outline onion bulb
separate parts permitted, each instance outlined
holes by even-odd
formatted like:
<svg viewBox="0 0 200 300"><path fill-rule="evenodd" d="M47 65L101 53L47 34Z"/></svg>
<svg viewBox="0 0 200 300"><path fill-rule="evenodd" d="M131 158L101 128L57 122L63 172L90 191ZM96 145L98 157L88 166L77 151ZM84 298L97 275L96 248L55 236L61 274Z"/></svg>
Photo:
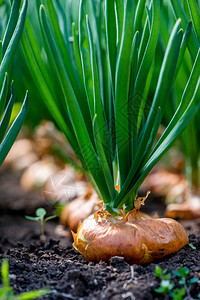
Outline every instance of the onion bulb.
<svg viewBox="0 0 200 300"><path fill-rule="evenodd" d="M125 216L119 215L117 218L105 211L101 210L96 212L88 218L79 226L77 234L73 233L74 242L73 247L81 253L88 262L99 262L100 260L107 261L114 256L120 256L128 259L130 263L137 264L143 264L150 263L169 254L177 251L189 242L187 234L184 228L179 223L172 219L168 218L154 218L139 212L140 205L135 201L137 204L134 209Z"/></svg>
<svg viewBox="0 0 200 300"><path fill-rule="evenodd" d="M64 208L61 213L60 218L60 222L64 225L70 228L73 232L77 232L77 229L80 223L100 208L99 203L100 205L97 194L89 189L85 196L81 196L72 201L64 207Z"/></svg>

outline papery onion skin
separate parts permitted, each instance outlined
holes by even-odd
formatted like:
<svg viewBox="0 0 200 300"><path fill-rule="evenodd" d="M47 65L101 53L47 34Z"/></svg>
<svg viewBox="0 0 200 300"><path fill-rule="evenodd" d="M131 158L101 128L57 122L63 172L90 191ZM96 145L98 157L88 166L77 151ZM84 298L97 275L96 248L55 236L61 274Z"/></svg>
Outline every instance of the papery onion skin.
<svg viewBox="0 0 200 300"><path fill-rule="evenodd" d="M89 262L99 262L100 260L107 261L114 256L119 256L123 257L133 264L143 264L150 263L169 254L177 251L189 242L187 234L184 228L177 221L167 218L153 218L147 219L141 216L139 212L134 217L130 216L127 221L123 222L123 221L116 222L114 218L106 214L102 217L102 211L98 219L92 215L82 223L78 230L77 234L73 233L74 241L74 246L84 257Z"/></svg>
<svg viewBox="0 0 200 300"><path fill-rule="evenodd" d="M96 194L93 194L88 200L87 197L80 197L70 202L62 211L60 217L60 222L64 225L70 228L73 232L77 232L77 229L80 223L93 213L99 209L97 202L98 199Z"/></svg>

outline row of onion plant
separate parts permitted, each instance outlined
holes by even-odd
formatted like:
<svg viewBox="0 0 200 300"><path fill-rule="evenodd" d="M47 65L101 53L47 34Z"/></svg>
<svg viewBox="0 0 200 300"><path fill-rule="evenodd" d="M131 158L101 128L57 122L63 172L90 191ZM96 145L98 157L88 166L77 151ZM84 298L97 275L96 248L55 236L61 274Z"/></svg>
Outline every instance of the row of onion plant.
<svg viewBox="0 0 200 300"><path fill-rule="evenodd" d="M173 220L155 219L143 217L138 212L141 203L137 198L138 189L152 168L172 145L199 109L199 95L200 53L196 54L185 88L179 99L179 105L160 139L156 142L156 136L169 100L169 96L188 44L188 31L181 28L182 20L178 19L172 30L162 62L159 66L158 77L152 99L148 97L149 89L152 82L152 77L160 28L160 0L155 0L149 5L143 0L136 1L128 0L80 1L78 22L70 24L71 16L66 8L67 2L38 1L35 8L38 14L38 22L36 26L28 20L22 40L24 53L33 77L43 99L58 126L67 138L103 203L103 208L91 218L83 223L74 239L74 246L89 260L106 260L115 254L131 258L133 262L143 263L152 261L156 257L161 257L178 249L188 242L187 236L183 228ZM136 223L139 219L141 224ZM135 238L139 235L141 239Z"/></svg>

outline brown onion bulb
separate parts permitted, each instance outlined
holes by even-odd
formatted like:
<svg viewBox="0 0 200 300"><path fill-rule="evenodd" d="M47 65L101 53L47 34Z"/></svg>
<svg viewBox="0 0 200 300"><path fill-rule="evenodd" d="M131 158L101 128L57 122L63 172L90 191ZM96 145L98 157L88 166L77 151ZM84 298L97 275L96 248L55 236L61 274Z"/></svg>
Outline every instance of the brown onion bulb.
<svg viewBox="0 0 200 300"><path fill-rule="evenodd" d="M149 263L157 259L165 256L178 250L189 242L187 234L184 228L179 223L174 220L166 218L147 218L137 210L135 209L119 221L107 212L103 211L99 211L84 221L78 229L77 234L73 233L74 242L73 246L82 254L87 261L98 262L101 260L107 261L114 256L120 256L129 259L130 263L141 264Z"/></svg>
<svg viewBox="0 0 200 300"><path fill-rule="evenodd" d="M81 222L100 208L100 206L98 206L98 197L96 193L92 191L92 194L84 197L79 197L74 200L72 200L69 204L65 206L61 213L60 218L60 222L64 225L70 228L73 232L77 232L77 229Z"/></svg>
<svg viewBox="0 0 200 300"><path fill-rule="evenodd" d="M193 197L191 194L191 198L182 203L173 203L168 205L165 212L165 216L168 217L176 219L189 220L200 218L200 198L197 196L193 195Z"/></svg>

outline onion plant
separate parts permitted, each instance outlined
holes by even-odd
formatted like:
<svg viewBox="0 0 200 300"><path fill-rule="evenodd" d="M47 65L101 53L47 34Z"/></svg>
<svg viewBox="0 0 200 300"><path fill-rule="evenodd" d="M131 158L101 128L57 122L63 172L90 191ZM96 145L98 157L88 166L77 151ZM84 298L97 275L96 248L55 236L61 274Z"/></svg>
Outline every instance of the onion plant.
<svg viewBox="0 0 200 300"><path fill-rule="evenodd" d="M131 210L141 184L152 168L170 147L196 113L200 105L199 101L200 89L199 85L200 63L200 51L194 52L194 62L183 92L179 97L179 105L160 139L155 143L157 133L165 110L169 100L169 95L174 83L176 72L180 65L187 46L187 31L183 30L181 26L185 27L185 20L177 19L170 36L162 63L159 67L159 75L152 99L148 98L148 94L154 68L155 55L160 31L160 0L155 0L149 5L143 0L136 1L130 0L80 1L78 23L69 24L68 20L69 12L65 9L68 1L37 1L38 21L34 28L34 23L27 20L25 33L22 39L24 53L33 77L48 108L60 129L65 135L71 145L87 174L104 203L104 208L115 216L122 207L126 213ZM40 25L41 34L35 31ZM119 193L115 188L116 184L120 186Z"/></svg>
<svg viewBox="0 0 200 300"><path fill-rule="evenodd" d="M176 83L177 89L175 89L175 104L179 95L179 91L183 90L185 82L191 66L194 62L200 46L200 2L192 0L193 1L186 1L174 0L176 1L171 1L171 5L176 18L182 18L182 25L185 30L190 19L192 26L191 33L189 39L188 46L188 50L185 54L182 65L178 74ZM199 166L200 156L199 158L200 150L199 136L200 130L200 121L199 114L197 114L186 130L182 136L183 149L186 160L186 174L187 178L190 183L192 189L194 194L199 194L200 182L200 170Z"/></svg>
<svg viewBox="0 0 200 300"><path fill-rule="evenodd" d="M39 124L42 120L47 119L51 119L45 105L44 104L38 91L37 86L32 79L31 72L28 67L22 51L21 43L20 43L16 52L12 65L10 72L10 77L14 80L15 84L15 91L17 99L23 99L25 93L27 89L29 92L29 98L34 100L29 102L29 106L26 120L25 124L29 129L33 128ZM32 9L35 5L35 1L29 1L28 6L31 13L31 18L33 19L35 18L34 9ZM40 108L38 111L38 105Z"/></svg>
<svg viewBox="0 0 200 300"><path fill-rule="evenodd" d="M19 13L20 5L20 0L14 0L12 6L11 12L3 39L0 43L0 104L0 165L1 165L15 140L18 133L20 129L24 119L26 115L28 103L28 94L26 93L25 99L20 111L18 115L12 124L9 129L8 129L12 111L15 99L14 83L11 84L11 94L8 103L6 103L7 99L9 85L9 81L8 76L14 55L15 53L21 37L25 21L26 14L27 8L27 0L24 0L23 5Z"/></svg>

